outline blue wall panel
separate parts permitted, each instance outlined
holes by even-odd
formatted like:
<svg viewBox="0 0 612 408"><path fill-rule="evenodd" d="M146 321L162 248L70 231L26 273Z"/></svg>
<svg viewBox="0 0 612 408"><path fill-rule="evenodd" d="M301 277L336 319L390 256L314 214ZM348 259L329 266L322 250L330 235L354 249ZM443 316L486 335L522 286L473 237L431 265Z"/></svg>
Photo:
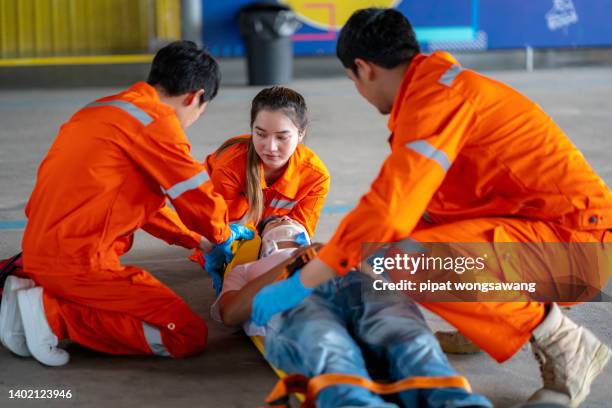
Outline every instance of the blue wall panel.
<svg viewBox="0 0 612 408"><path fill-rule="evenodd" d="M612 24L609 20L612 16L612 0L575 0L571 2L561 1L557 4L574 5L572 14L572 8L554 7L554 1L548 0L510 1L506 0L484 0L480 11L481 15L480 27L488 34L489 48L514 48L529 45L535 47L611 46L612 44Z"/></svg>
<svg viewBox="0 0 612 408"><path fill-rule="evenodd" d="M401 0L394 6L410 18L424 49L473 50L520 48L527 46L544 48L555 47L579 47L612 46L612 25L609 20L612 15L612 0ZM244 48L237 28L236 13L241 6L253 2L250 0L203 0L204 24L204 41L216 56L240 56L244 54ZM304 25L298 32L294 42L295 54L302 55L334 54L336 31L311 25L304 17ZM327 0L328 4L338 4L349 5L351 1ZM326 4L326 0L316 0L316 5Z"/></svg>

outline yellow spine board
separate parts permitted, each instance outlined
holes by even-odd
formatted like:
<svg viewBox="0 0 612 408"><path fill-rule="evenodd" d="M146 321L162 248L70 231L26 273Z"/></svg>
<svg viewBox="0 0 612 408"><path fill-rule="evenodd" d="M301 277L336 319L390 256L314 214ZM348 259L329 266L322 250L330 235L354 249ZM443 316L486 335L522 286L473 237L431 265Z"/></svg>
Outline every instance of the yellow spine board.
<svg viewBox="0 0 612 408"><path fill-rule="evenodd" d="M261 245L261 238L256 234L253 239L246 241L233 242L230 247L235 256L225 269L224 276L235 267L242 264L255 261L259 258L259 254Z"/></svg>
<svg viewBox="0 0 612 408"><path fill-rule="evenodd" d="M254 239L248 241L244 241L232 244L232 251L235 255L231 263L226 268L224 274L225 275L235 267L241 264L255 261L259 258L259 254L261 245L261 239L257 234ZM250 339L261 354L265 358L264 338L260 336L250 336ZM282 379L287 376L287 373L277 368L268 362L268 363L278 377ZM297 395L297 398L301 401L305 400L303 395Z"/></svg>

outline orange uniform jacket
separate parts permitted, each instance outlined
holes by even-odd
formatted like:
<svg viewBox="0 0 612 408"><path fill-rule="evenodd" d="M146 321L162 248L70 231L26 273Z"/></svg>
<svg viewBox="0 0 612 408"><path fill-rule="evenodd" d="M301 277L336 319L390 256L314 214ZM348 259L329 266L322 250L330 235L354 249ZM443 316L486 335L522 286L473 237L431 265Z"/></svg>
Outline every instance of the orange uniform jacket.
<svg viewBox="0 0 612 408"><path fill-rule="evenodd" d="M437 224L487 217L507 217L537 220L559 224L571 229L596 231L612 228L612 193L562 131L540 107L510 87L463 68L447 53L437 52L429 56L418 54L408 68L394 102L389 121L391 154L385 161L369 192L362 197L356 208L345 217L333 237L320 253L320 259L341 274L359 264L361 243L397 241L410 235L423 215Z"/></svg>
<svg viewBox="0 0 612 408"><path fill-rule="evenodd" d="M262 219L272 215L279 216L286 215L300 222L307 230L310 236L314 234L319 217L327 194L329 190L330 178L328 171L324 164L312 150L300 143L289 160L287 168L283 175L272 185L268 186L263 175L263 163L260 168L261 181L264 197L264 208ZM227 202L230 221L239 220L248 212L248 203L245 195L246 187L246 166L247 142L233 145L218 155L214 153L208 156L205 163L216 192L220 193ZM238 137L250 138L250 134Z"/></svg>
<svg viewBox="0 0 612 408"><path fill-rule="evenodd" d="M57 269L115 269L119 267L119 257L129 248L133 232L142 227L161 238L190 247L197 247L200 233L216 244L228 239L227 208L222 197L214 192L205 168L190 156L190 145L172 108L160 102L155 89L141 81L120 94L100 99L80 110L63 126L40 167L35 187L26 208L28 222L23 239L24 264L28 267L40 267L50 271ZM176 221L176 214L164 209L165 199L170 199L184 224L197 233L187 233L177 237L173 226Z"/></svg>

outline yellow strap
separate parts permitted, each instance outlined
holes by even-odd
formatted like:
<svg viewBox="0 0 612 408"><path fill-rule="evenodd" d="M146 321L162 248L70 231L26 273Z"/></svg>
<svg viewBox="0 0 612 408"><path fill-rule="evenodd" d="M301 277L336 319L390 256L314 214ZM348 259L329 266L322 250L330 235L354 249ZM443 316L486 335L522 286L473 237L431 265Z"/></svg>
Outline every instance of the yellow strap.
<svg viewBox="0 0 612 408"><path fill-rule="evenodd" d="M392 394L411 389L417 389L446 388L450 387L457 388L462 388L471 393L471 388L469 383L465 377L459 376L433 377L408 377L396 382L387 384L379 383L363 377L345 374L322 374L311 379L308 384L308 392L307 396L313 398L323 389L331 386L343 384L360 386L378 394Z"/></svg>

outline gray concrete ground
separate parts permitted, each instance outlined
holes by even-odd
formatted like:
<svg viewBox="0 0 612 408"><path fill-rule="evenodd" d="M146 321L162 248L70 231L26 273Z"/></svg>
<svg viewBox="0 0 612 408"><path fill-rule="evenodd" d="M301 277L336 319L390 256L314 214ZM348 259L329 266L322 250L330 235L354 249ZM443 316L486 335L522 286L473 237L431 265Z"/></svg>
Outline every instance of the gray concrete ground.
<svg viewBox="0 0 612 408"><path fill-rule="evenodd" d="M210 280L196 265L186 260L187 251L166 245L141 232L137 237L135 247L124 260L146 268L180 294L209 323L210 337L208 351L197 357L177 361L150 357L120 357L103 355L72 344L66 345L72 356L70 364L61 368L46 368L31 360L19 359L0 348L0 407L40 406L41 401L9 400L9 391L19 389L71 389L73 399L44 401L47 406L154 407L257 407L275 382L275 376L247 339L237 331L220 326L207 316L213 297ZM356 203L361 193L365 192L388 151L386 120L360 98L346 78L333 77L324 79L300 79L291 85L305 95L311 114L311 125L307 142L325 161L332 173L332 186L316 237L321 242L329 238L348 207ZM0 91L0 259L19 251L24 205L34 184L37 168L61 124L77 109L97 97L113 93L120 88L75 89ZM612 102L612 71L608 68L584 68L533 72L496 72L491 75L515 87L544 107L567 133L609 185L612 181ZM499 407L509 407L527 398L539 385L539 370L525 347L511 360L501 366L485 355L450 357L454 366L470 380L476 391L484 393ZM228 137L248 131L249 103L259 89L230 85L224 87L205 115L188 133L193 145L193 156L201 159ZM612 346L612 302L576 306L568 314L591 329L602 339ZM612 364L595 383L585 407L612 407ZM432 328L447 327L438 317L428 315Z"/></svg>

